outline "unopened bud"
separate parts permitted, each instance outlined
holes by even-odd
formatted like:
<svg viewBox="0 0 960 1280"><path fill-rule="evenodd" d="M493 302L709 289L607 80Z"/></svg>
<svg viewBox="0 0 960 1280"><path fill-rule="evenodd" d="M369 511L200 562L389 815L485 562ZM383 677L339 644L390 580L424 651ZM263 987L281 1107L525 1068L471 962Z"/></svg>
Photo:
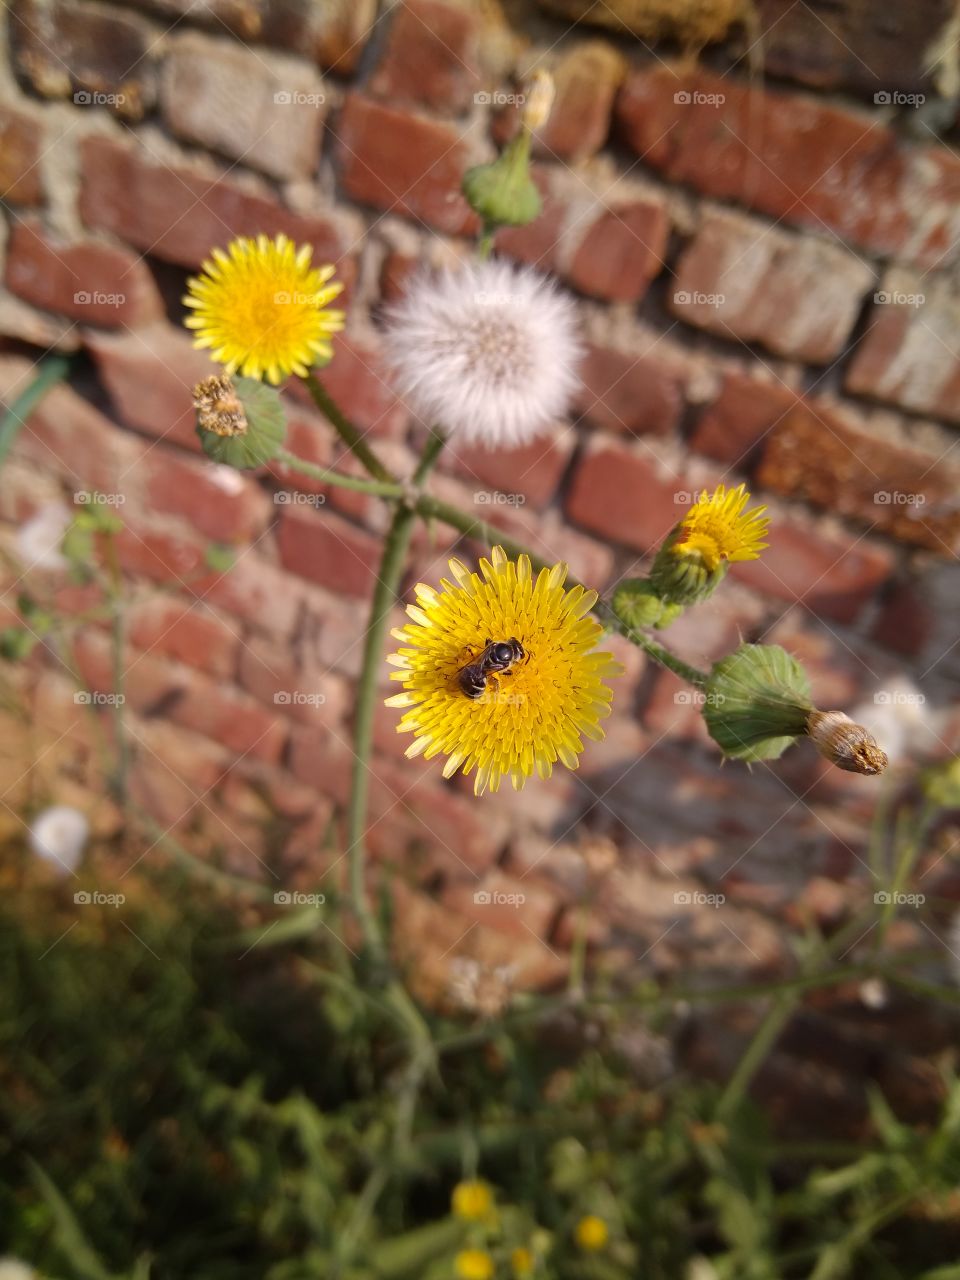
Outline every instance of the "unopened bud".
<svg viewBox="0 0 960 1280"><path fill-rule="evenodd" d="M531 132L540 128L547 122L553 107L556 91L553 76L545 69L538 69L531 76L525 87L526 97L521 116L522 125Z"/></svg>
<svg viewBox="0 0 960 1280"><path fill-rule="evenodd" d="M814 710L807 717L806 732L821 755L842 770L868 776L874 776L883 772L889 759L868 730L852 721L846 714L838 711L823 712Z"/></svg>

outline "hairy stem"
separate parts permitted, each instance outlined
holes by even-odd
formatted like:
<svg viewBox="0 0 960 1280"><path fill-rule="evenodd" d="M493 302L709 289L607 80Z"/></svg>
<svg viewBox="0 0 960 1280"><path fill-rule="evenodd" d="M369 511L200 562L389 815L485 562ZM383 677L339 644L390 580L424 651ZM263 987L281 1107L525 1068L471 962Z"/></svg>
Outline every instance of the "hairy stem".
<svg viewBox="0 0 960 1280"><path fill-rule="evenodd" d="M332 469L324 468L301 458L285 450L281 450L273 460L317 481L346 489L391 499L398 499L404 496L404 489L400 483L367 479L347 475Z"/></svg>
<svg viewBox="0 0 960 1280"><path fill-rule="evenodd" d="M337 432L340 437L374 479L389 484L396 484L396 479L380 461L366 443L361 432L345 415L313 372L307 374L304 381L315 403Z"/></svg>

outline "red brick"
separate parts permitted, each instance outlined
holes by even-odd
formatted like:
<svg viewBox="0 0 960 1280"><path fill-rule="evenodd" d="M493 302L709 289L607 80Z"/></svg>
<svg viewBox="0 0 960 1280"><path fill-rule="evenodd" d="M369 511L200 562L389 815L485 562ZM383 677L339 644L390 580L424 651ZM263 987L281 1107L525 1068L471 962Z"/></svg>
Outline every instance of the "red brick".
<svg viewBox="0 0 960 1280"><path fill-rule="evenodd" d="M588 450L575 469L565 508L570 519L592 532L644 552L656 546L684 514L684 507L675 503L674 494L684 486L661 478L653 457L616 446L605 445Z"/></svg>
<svg viewBox="0 0 960 1280"><path fill-rule="evenodd" d="M175 582L193 588L199 596L198 579L204 576L205 564L204 546L197 540L151 527L143 522L131 520L129 514L125 512L123 529L118 533L116 540L119 557L124 571L161 583Z"/></svg>
<svg viewBox="0 0 960 1280"><path fill-rule="evenodd" d="M668 670L659 670L656 675L652 691L643 709L642 722L656 738L665 737L681 741L694 742L712 751L717 750L707 731L702 713L703 697L688 684Z"/></svg>
<svg viewBox="0 0 960 1280"><path fill-rule="evenodd" d="M141 720L131 717L131 731L134 740L135 754L131 777L131 790L135 797L165 828L182 829L188 827L202 806L203 798L226 772L230 764L230 754L217 744L162 720ZM147 853L155 857L162 848L162 842L146 844Z"/></svg>
<svg viewBox="0 0 960 1280"><path fill-rule="evenodd" d="M533 153L578 164L603 148L609 134L614 97L626 73L626 59L612 45L600 40L576 41L553 70L556 95L550 115L544 125L533 133Z"/></svg>
<svg viewBox="0 0 960 1280"><path fill-rule="evenodd" d="M874 655L861 658L856 650L863 648L859 641L839 638L830 628L814 623L802 610L789 610L774 626L763 633L762 642L783 647L800 662L809 678L814 702L819 707L834 709L848 709L877 680Z"/></svg>
<svg viewBox="0 0 960 1280"><path fill-rule="evenodd" d="M698 420L690 441L692 449L717 460L743 466L762 439L799 402L799 394L778 381L765 381L735 371L725 375L719 396L710 404Z"/></svg>
<svg viewBox="0 0 960 1280"><path fill-rule="evenodd" d="M339 278L351 285L356 272L335 223L323 216L295 214L272 201L204 170L186 166L170 166L154 162L146 152L100 136L90 136L80 144L81 175L80 214L87 226L109 231L155 258L192 268L199 267L215 246L223 246L235 236L275 235L283 232L298 244L310 244L316 261L336 263Z"/></svg>
<svg viewBox="0 0 960 1280"><path fill-rule="evenodd" d="M481 83L476 56L481 15L437 0L406 0L394 9L384 52L368 84L368 91L374 96L405 105L455 113L468 110Z"/></svg>
<svg viewBox="0 0 960 1280"><path fill-rule="evenodd" d="M535 165L531 169L532 177L541 194L542 206L540 215L532 222L523 227L507 227L499 230L495 238L496 252L546 271L558 270L560 244L569 213L569 201L562 195L553 193L550 169Z"/></svg>
<svg viewBox="0 0 960 1280"><path fill-rule="evenodd" d="M615 302L635 302L640 300L663 264L669 226L665 208L660 201L636 200L607 209L587 225L564 276L568 282L583 293Z"/></svg>
<svg viewBox="0 0 960 1280"><path fill-rule="evenodd" d="M472 920L482 929L490 929L520 937L534 936L548 939L559 908L559 899L551 890L527 878L516 878L494 868L485 874L482 879L454 882L443 891L441 899L445 904Z"/></svg>
<svg viewBox="0 0 960 1280"><path fill-rule="evenodd" d="M807 501L840 515L852 516L904 542L954 556L960 548L960 514L955 507L960 473L938 457L879 438L872 432L810 402L800 402L784 416L766 437L756 478L763 488Z"/></svg>
<svg viewBox="0 0 960 1280"><path fill-rule="evenodd" d="M376 20L378 7L375 0L327 0L321 5L300 3L300 0L271 0L265 13L237 4L240 14L255 21L255 29L241 33L261 37L266 43L288 48L312 58L322 67L343 76L350 76L356 69ZM231 0L211 0L215 9L228 4ZM162 0L166 4L185 4L187 0Z"/></svg>
<svg viewBox="0 0 960 1280"><path fill-rule="evenodd" d="M135 332L112 335L87 332L85 343L93 358L117 414L128 425L146 433L200 452L193 405L193 387L201 380L222 369L212 363L205 352L194 349L187 333L163 322Z"/></svg>
<svg viewBox="0 0 960 1280"><path fill-rule="evenodd" d="M724 210L705 213L696 235L679 261L675 284L667 291L672 312L679 319L729 339L761 343L776 353L812 363L826 363L843 351L859 313L863 296L873 283L873 270L843 248L813 238L785 233Z"/></svg>
<svg viewBox="0 0 960 1280"><path fill-rule="evenodd" d="M857 350L846 374L845 386L848 391L891 402L911 411L960 422L960 356L955 345L960 319L960 293L947 283L929 275L920 279L894 268L885 278L870 314L871 326Z"/></svg>
<svg viewBox="0 0 960 1280"><path fill-rule="evenodd" d="M852 622L891 573L893 560L887 551L864 540L839 535L829 538L806 525L774 520L768 535L769 545L759 560L733 565L730 574L756 590L789 602L802 604L817 615L843 622Z"/></svg>
<svg viewBox="0 0 960 1280"><path fill-rule="evenodd" d="M39 118L8 106L0 106L0 198L23 205L38 205L43 198L40 162L45 140L43 126Z"/></svg>
<svg viewBox="0 0 960 1280"><path fill-rule="evenodd" d="M76 324L56 316L37 310L0 287L0 349L19 348L24 342L47 351L74 352L80 347L80 340Z"/></svg>
<svg viewBox="0 0 960 1280"><path fill-rule="evenodd" d="M83 322L109 328L134 326L160 318L163 313L163 305L150 272L142 260L127 250L92 240L63 243L48 236L39 222L18 221L14 225L8 247L5 281L10 290L36 307L66 315Z"/></svg>
<svg viewBox="0 0 960 1280"><path fill-rule="evenodd" d="M469 483L476 482L483 487L473 491L474 506L478 515L484 518L484 510L496 505L524 505L524 500L539 508L547 504L555 493L572 454L575 442L573 434L558 427L549 435L543 436L520 448L493 450L453 443L446 453L445 466Z"/></svg>
<svg viewBox="0 0 960 1280"><path fill-rule="evenodd" d="M351 92L346 98L335 128L342 187L352 199L382 210L400 213L447 234L472 235L478 230L479 222L460 192L461 177L471 162L467 147L456 128L380 105Z"/></svg>
<svg viewBox="0 0 960 1280"><path fill-rule="evenodd" d="M326 97L321 77L306 64L245 48L232 41L190 32L174 36L166 51L161 84L161 108L169 129L180 138L233 158L278 179L307 178L316 172L319 161Z"/></svg>
<svg viewBox="0 0 960 1280"><path fill-rule="evenodd" d="M872 118L823 104L808 95L778 93L702 71L681 71L659 66L631 75L617 102L617 115L623 136L646 161L673 181L685 183L714 198L732 200L803 227L833 230L845 239L878 254L899 256L926 267L956 259L956 204L960 183L960 162L941 146L909 147L901 144L891 129ZM718 105L711 95L723 95Z"/></svg>
<svg viewBox="0 0 960 1280"><path fill-rule="evenodd" d="M317 513L295 508L284 509L278 528L278 544L282 565L290 571L333 591L355 596L366 596L372 591L380 558L379 540L330 512Z"/></svg>
<svg viewBox="0 0 960 1280"><path fill-rule="evenodd" d="M157 446L146 453L140 467L139 477L146 504L150 509L179 516L189 521L196 530L206 537L219 542L244 542L258 538L273 517L273 503L252 479L231 467L179 456L172 450Z"/></svg>
<svg viewBox="0 0 960 1280"><path fill-rule="evenodd" d="M208 573L194 589L200 595L259 630L284 640L290 640L301 623L312 594L320 595L300 579L283 571L264 557L253 551L244 551L226 572ZM317 607L324 615L330 606L330 601L324 598Z"/></svg>
<svg viewBox="0 0 960 1280"><path fill-rule="evenodd" d="M614 348L590 345L579 368L582 384L576 399L576 410L591 426L638 435L646 434L667 435L678 425L684 402L682 374L678 366L656 355L634 355Z"/></svg>
<svg viewBox="0 0 960 1280"><path fill-rule="evenodd" d="M400 436L409 424L409 414L393 390L383 369L378 348L368 341L340 334L333 339L334 359L317 375L342 410L357 426L378 436ZM301 381L293 380L289 387L290 392L300 403L312 406L314 401Z"/></svg>
<svg viewBox="0 0 960 1280"><path fill-rule="evenodd" d="M274 709L275 713L309 725L339 727L352 703L352 689L342 677L318 667L304 666L289 646L280 645L258 638L250 638L240 650L239 679L241 686L259 700Z"/></svg>
<svg viewBox="0 0 960 1280"><path fill-rule="evenodd" d="M871 637L886 648L908 656L914 656L923 652L934 634L936 621L930 601L926 599L920 586L910 581L895 583L882 602L881 609L871 632Z"/></svg>
<svg viewBox="0 0 960 1280"><path fill-rule="evenodd" d="M156 653L197 668L222 681L231 678L236 668L236 658L240 640L238 632L204 604L166 595L158 595L129 605L127 616L129 640L134 647L148 653Z"/></svg>
<svg viewBox="0 0 960 1280"><path fill-rule="evenodd" d="M130 120L140 120L153 103L155 92L153 63L156 38L150 25L141 18L101 5L62 0L46 3L41 0L21 0L10 29L14 63L38 93L51 98L73 97L74 105L92 110L105 107Z"/></svg>

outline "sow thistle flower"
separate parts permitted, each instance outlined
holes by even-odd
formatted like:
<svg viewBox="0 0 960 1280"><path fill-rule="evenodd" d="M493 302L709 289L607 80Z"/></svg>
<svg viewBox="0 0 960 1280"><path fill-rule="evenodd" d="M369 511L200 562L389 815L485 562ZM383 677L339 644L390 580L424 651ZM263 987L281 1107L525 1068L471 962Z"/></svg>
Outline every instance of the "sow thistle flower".
<svg viewBox="0 0 960 1280"><path fill-rule="evenodd" d="M333 356L330 337L344 327L344 314L327 306L342 292L342 282L331 283L335 266L311 267L312 247L297 247L282 233L272 240L265 236L234 239L225 252L217 247L203 266L201 276L189 279L184 304L194 312L183 323L196 332L194 347L210 349L213 360L225 365L227 371L278 384L291 374L305 376L313 365Z"/></svg>
<svg viewBox="0 0 960 1280"><path fill-rule="evenodd" d="M421 583L416 587L416 603L407 607L411 622L392 633L405 645L387 660L400 669L391 676L404 684L404 691L386 700L388 705L407 709L397 730L416 734L407 757L446 755L443 776L476 771L475 794L496 790L506 776L518 791L534 773L546 779L557 762L575 770L586 738L603 739L600 721L609 714L612 692L602 681L623 671L609 652L593 652L602 632L600 624L587 616L598 595L579 586L564 590L567 566L561 563L534 576L528 556L513 561L497 546L475 574L457 560L449 561L453 582L442 578L439 590ZM477 664L490 642L518 644L518 655L474 684L460 676L466 666Z"/></svg>
<svg viewBox="0 0 960 1280"><path fill-rule="evenodd" d="M687 605L705 599L725 576L729 563L756 560L768 544L764 541L769 525L765 506L746 512L750 497L743 483L729 491L721 483L710 496L705 491L665 542L658 553L649 579L662 600L671 604Z"/></svg>
<svg viewBox="0 0 960 1280"><path fill-rule="evenodd" d="M537 272L500 261L482 261L437 274L423 274L412 283L404 298L387 311L383 350L398 390L419 417L468 443L491 447L515 447L525 444L563 415L579 382L575 370L581 353L572 302Z"/></svg>

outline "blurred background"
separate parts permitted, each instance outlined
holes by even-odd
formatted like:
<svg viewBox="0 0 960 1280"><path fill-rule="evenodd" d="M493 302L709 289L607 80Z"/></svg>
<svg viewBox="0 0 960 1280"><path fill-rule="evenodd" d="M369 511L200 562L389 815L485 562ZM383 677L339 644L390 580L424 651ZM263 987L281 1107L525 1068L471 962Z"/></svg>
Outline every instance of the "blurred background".
<svg viewBox="0 0 960 1280"><path fill-rule="evenodd" d="M957 1127L958 836L960 425L960 15L953 0L880 8L851 0L203 0L10 0L0 34L0 573L1 1094L0 1276L114 1277L575 1278L960 1277ZM620 638L615 713L577 772L475 800L469 780L442 781L438 762L405 761L395 711L381 711L371 778L371 885L397 972L427 1021L392 1010L386 972L365 958L341 894L356 679L386 513L377 499L312 483L280 466L245 474L203 459L193 425L192 386L215 369L181 328L186 278L233 236L285 233L337 267L348 318L324 382L394 470L412 473L420 433L379 363L378 315L418 267L468 257L478 228L458 184L516 131L527 76L544 67L555 77L556 106L532 142L542 217L497 235L496 252L553 276L578 300L586 349L575 413L520 451L448 448L430 487L604 592L636 573L703 487L744 482L772 515L769 550L671 628L671 646L703 668L744 640L782 645L806 665L818 707L844 710L873 731L893 763L882 780L840 774L801 743L772 765L722 764L691 691ZM435 524L418 530L404 591L484 549ZM290 386L291 450L353 472L322 417Z"/></svg>

